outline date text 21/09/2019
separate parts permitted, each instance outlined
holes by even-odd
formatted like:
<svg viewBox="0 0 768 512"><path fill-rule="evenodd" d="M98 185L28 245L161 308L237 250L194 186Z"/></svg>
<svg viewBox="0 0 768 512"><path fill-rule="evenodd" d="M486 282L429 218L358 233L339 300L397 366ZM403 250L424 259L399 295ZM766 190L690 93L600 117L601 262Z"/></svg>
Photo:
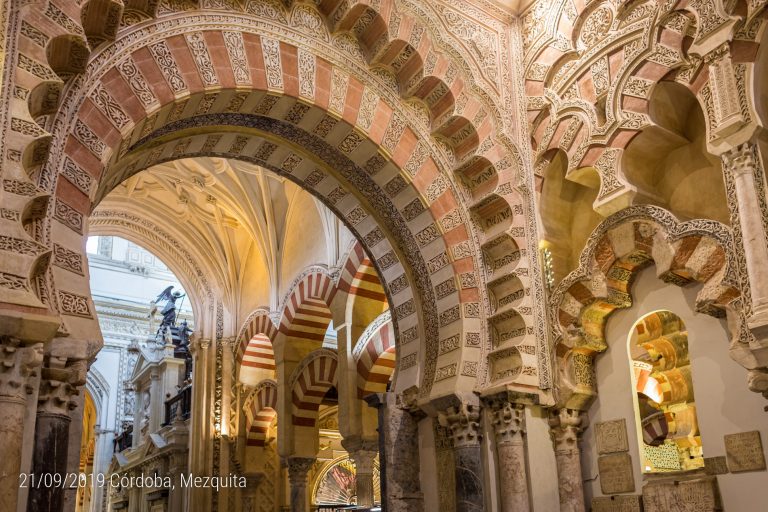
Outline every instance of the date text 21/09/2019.
<svg viewBox="0 0 768 512"><path fill-rule="evenodd" d="M29 473L22 473L19 477L19 488L50 488L54 487L65 488L91 487L138 488L175 489L177 485L183 488L210 488L217 491L222 488L243 488L247 485L245 477L233 474L213 477L205 476L197 476L190 473L180 473L177 478L171 476L149 475L128 476L115 473L108 475L101 473L97 474L75 473L45 473L41 474Z"/></svg>

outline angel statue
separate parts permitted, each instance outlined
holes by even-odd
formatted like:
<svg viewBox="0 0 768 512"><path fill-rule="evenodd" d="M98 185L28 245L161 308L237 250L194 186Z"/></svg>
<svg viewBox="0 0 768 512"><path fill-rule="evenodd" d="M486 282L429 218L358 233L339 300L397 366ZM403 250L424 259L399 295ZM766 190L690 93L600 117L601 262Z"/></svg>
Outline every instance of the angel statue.
<svg viewBox="0 0 768 512"><path fill-rule="evenodd" d="M174 287L173 285L168 287L155 299L154 304L157 304L164 300L166 302L161 312L163 318L156 334L156 338L160 335L170 330L170 328L175 326L177 317L176 306L176 301L186 296L178 291L172 291ZM156 309L156 305L151 313L152 315Z"/></svg>

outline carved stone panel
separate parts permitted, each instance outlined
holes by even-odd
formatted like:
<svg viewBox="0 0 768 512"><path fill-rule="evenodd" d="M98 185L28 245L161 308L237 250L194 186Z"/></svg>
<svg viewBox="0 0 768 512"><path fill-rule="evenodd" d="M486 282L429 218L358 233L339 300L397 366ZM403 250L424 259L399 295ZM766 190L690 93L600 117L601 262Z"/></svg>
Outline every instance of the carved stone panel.
<svg viewBox="0 0 768 512"><path fill-rule="evenodd" d="M615 494L629 492L633 492L635 488L632 466L631 456L627 453L616 453L598 457L598 467L600 478L601 489L604 494Z"/></svg>
<svg viewBox="0 0 768 512"><path fill-rule="evenodd" d="M655 482L651 482L645 485L642 490L643 502L645 512L666 512L672 510L680 512L712 512L722 510L716 477L706 477L698 479L678 481L671 479Z"/></svg>
<svg viewBox="0 0 768 512"><path fill-rule="evenodd" d="M759 431L750 431L741 433L726 435L724 437L728 467L731 472L766 470L766 464Z"/></svg>
<svg viewBox="0 0 768 512"><path fill-rule="evenodd" d="M615 420L597 423L595 426L595 432L597 448L600 455L619 452L626 452L629 450L626 426L626 422L624 418Z"/></svg>
<svg viewBox="0 0 768 512"><path fill-rule="evenodd" d="M620 496L602 497L596 497L592 499L592 512L643 512L641 496L639 495L618 495Z"/></svg>
<svg viewBox="0 0 768 512"><path fill-rule="evenodd" d="M704 467L706 475L714 475L725 474L729 472L725 456L719 456L715 457L704 457Z"/></svg>

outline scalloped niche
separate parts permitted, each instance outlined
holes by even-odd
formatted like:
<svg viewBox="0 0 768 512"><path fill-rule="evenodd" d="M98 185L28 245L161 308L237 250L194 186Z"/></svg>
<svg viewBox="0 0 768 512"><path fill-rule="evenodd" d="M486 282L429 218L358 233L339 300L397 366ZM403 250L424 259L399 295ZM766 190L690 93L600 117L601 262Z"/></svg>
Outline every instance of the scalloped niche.
<svg viewBox="0 0 768 512"><path fill-rule="evenodd" d="M493 381L504 379L514 380L521 374L523 364L520 352L514 346L491 354L489 357L490 371L490 376Z"/></svg>

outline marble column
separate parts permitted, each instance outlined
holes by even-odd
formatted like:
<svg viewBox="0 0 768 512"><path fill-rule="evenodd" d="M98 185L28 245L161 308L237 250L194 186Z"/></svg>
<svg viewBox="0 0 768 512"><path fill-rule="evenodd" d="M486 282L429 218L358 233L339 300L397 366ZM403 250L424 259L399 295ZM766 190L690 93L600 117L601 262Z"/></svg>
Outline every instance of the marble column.
<svg viewBox="0 0 768 512"><path fill-rule="evenodd" d="M501 512L526 512L530 510L526 464L525 431L525 409L523 405L512 403L505 399L492 402L492 420L496 437L496 448L498 459L498 469L500 484L500 490Z"/></svg>
<svg viewBox="0 0 768 512"><path fill-rule="evenodd" d="M20 483L21 455L25 428L32 428L32 425L24 425L27 408L27 395L33 392L28 381L39 368L43 360L43 343L25 347L17 338L1 337L0 342L0 438L2 438L2 455L0 459L0 511L16 511Z"/></svg>
<svg viewBox="0 0 768 512"><path fill-rule="evenodd" d="M242 512L257 512L257 499L259 486L265 475L264 473L249 473L244 475L246 479L246 487L242 489Z"/></svg>
<svg viewBox="0 0 768 512"><path fill-rule="evenodd" d="M410 405L399 403L395 393L382 393L366 396L367 403L378 410L378 420L382 507L385 512L424 512L423 495L420 488L420 469L418 435L418 424L419 416L423 416Z"/></svg>
<svg viewBox="0 0 768 512"><path fill-rule="evenodd" d="M295 457L290 457L287 462L289 482L290 484L290 494L291 512L309 512L309 501L307 493L308 472L316 460L315 458Z"/></svg>
<svg viewBox="0 0 768 512"><path fill-rule="evenodd" d="M750 282L750 294L752 314L748 320L751 328L758 326L768 326L768 234L765 229L768 213L765 209L767 200L759 195L766 187L764 173L759 162L757 145L748 142L738 146L723 154L723 168L726 175L726 181L732 181L734 194L729 194L729 207L737 211L745 262Z"/></svg>
<svg viewBox="0 0 768 512"><path fill-rule="evenodd" d="M586 418L580 411L569 409L561 409L555 411L551 411L549 420L550 428L550 435L552 439L554 448L558 475L558 487L561 512L585 512L585 505L578 439L586 426Z"/></svg>
<svg viewBox="0 0 768 512"><path fill-rule="evenodd" d="M364 441L359 448L352 450L348 449L351 458L354 462L356 471L356 483L357 505L369 508L373 506L374 502L374 492L373 471L375 460L377 453L376 446Z"/></svg>
<svg viewBox="0 0 768 512"><path fill-rule="evenodd" d="M484 482L481 444L482 436L480 429L480 407L478 403L462 402L449 407L439 414L438 418L441 425L450 429L452 433L455 466L456 504L456 512L485 512Z"/></svg>
<svg viewBox="0 0 768 512"><path fill-rule="evenodd" d="M88 364L86 360L69 360L64 357L48 356L42 371L35 432L32 472L37 475L58 475L53 477L63 481L68 471L69 430L71 419L69 412L77 406L76 398L80 389L85 383ZM59 512L63 510L65 489L59 485L43 485L29 489L28 510L39 512Z"/></svg>

